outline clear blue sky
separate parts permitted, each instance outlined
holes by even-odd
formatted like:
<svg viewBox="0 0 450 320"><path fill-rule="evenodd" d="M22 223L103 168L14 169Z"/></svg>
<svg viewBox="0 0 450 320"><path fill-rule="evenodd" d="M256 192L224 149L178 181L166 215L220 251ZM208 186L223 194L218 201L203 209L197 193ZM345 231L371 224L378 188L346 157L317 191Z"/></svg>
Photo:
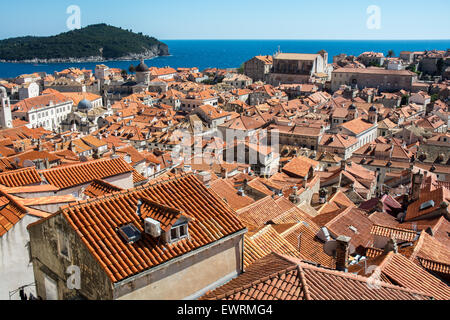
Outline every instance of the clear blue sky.
<svg viewBox="0 0 450 320"><path fill-rule="evenodd" d="M81 26L102 22L154 36L161 39L304 39L450 39L450 0L348 0L342 1L320 0L316 1L306 0L139 0L68 0L23 0L21 1L9 1L6 7L3 3L0 24L0 39L28 35L51 35L67 31L66 21L69 16L66 12L68 5L78 5L81 9ZM381 29L368 29L366 23L369 17L365 10L372 5L377 5L381 10Z"/></svg>

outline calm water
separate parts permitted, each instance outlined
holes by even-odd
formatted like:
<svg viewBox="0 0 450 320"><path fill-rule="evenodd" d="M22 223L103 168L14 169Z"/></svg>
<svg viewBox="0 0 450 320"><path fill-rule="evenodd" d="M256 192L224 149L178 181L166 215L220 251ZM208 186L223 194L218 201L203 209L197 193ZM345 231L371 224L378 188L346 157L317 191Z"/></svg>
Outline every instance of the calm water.
<svg viewBox="0 0 450 320"><path fill-rule="evenodd" d="M366 51L373 51L382 52L386 55L389 50L393 50L397 56L402 50L416 51L437 49L444 50L450 48L450 40L433 40L377 41L317 40L167 40L163 40L169 47L172 56L166 57L160 57L147 61L147 65L160 67L169 66L176 68L181 67L197 67L201 70L209 67L228 68L238 67L247 60L256 55L269 55L275 53L280 45L282 52L316 53L324 48L329 54L329 62L332 63L332 57L341 53L356 55ZM46 64L35 65L31 64L18 64L0 63L0 78L15 77L23 73L43 72L52 73L56 71L60 71L68 67L76 67L94 70L98 63ZM139 61L119 61L105 63L110 67L126 69L132 64L137 65Z"/></svg>

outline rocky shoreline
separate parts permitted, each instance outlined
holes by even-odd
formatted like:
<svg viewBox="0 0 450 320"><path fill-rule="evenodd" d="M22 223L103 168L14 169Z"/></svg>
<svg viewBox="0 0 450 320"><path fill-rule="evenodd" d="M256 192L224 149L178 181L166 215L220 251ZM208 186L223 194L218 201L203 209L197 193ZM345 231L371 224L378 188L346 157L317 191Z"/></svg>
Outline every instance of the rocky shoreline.
<svg viewBox="0 0 450 320"><path fill-rule="evenodd" d="M0 59L0 63L18 63L39 64L62 63L75 63L98 62L125 61L134 61L143 59L146 60L152 59L157 57L166 56L170 55L169 51L163 47L158 47L157 52L151 50L147 50L146 52L138 54L131 54L124 56L116 58L112 58L108 59L101 56L95 56L79 58L72 58L74 57L67 58L63 58L41 59L39 58L22 60L13 60L11 61Z"/></svg>

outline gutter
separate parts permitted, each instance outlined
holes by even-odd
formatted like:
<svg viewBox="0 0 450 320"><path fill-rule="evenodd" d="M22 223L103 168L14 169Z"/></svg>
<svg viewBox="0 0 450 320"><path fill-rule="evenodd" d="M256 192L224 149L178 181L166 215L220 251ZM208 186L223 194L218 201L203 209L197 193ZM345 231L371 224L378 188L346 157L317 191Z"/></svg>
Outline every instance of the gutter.
<svg viewBox="0 0 450 320"><path fill-rule="evenodd" d="M229 240L237 236L244 235L249 231L245 228L225 237L214 242L198 248L178 257L172 259L140 273L115 283L113 283L113 290L114 290L134 281L149 274L153 272L161 269L173 263L179 262L192 256L196 254L200 251L213 247ZM117 298L119 297L114 297L114 291L113 293L113 299ZM244 243L242 240L242 249ZM243 250L242 252L242 258L243 256ZM242 264L243 267L243 261Z"/></svg>
<svg viewBox="0 0 450 320"><path fill-rule="evenodd" d="M245 239L243 238L242 238L241 255L241 273L242 275L245 271L244 270L244 243ZM244 230L248 231L247 229Z"/></svg>

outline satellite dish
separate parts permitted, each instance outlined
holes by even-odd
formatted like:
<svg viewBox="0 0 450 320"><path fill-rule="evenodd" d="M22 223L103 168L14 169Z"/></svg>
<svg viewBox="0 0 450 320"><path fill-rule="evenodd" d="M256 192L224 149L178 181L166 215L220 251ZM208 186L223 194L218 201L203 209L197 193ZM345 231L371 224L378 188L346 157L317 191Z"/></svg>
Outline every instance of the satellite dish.
<svg viewBox="0 0 450 320"><path fill-rule="evenodd" d="M31 167L35 167L35 163L28 159L24 160L22 165L24 168Z"/></svg>
<svg viewBox="0 0 450 320"><path fill-rule="evenodd" d="M326 242L323 247L324 252L328 255L332 257L336 256L335 255L336 250L337 246L337 241L335 240L331 240L327 242Z"/></svg>

